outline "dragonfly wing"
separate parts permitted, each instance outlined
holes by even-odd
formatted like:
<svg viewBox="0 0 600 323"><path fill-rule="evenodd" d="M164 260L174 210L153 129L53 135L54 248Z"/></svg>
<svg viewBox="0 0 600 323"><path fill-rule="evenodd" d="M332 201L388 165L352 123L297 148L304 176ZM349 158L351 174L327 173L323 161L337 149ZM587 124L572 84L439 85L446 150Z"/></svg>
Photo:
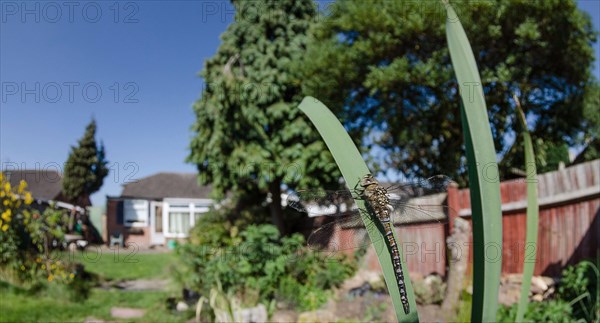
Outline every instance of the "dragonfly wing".
<svg viewBox="0 0 600 323"><path fill-rule="evenodd" d="M390 204L393 208L392 215L393 221L395 225L409 225L414 224L427 225L425 224L434 225L447 224L449 216L453 215L455 211L444 205L432 205L408 202L406 201L391 201Z"/></svg>
<svg viewBox="0 0 600 323"><path fill-rule="evenodd" d="M448 187L452 181L450 178L444 175L437 175L426 179L405 183L393 184L386 187L387 190L391 197L398 199L405 199L425 196L428 195L446 192Z"/></svg>
<svg viewBox="0 0 600 323"><path fill-rule="evenodd" d="M305 213L310 217L320 216L335 215L347 209L352 209L353 201L351 192L346 190L337 191L321 190L305 190L292 193L289 194L286 199L286 205L300 212Z"/></svg>
<svg viewBox="0 0 600 323"><path fill-rule="evenodd" d="M323 225L316 229L308 238L308 244L311 249L327 249L336 251L345 250L352 250L368 246L372 242L367 235L367 231L359 212L353 212L353 214L348 216L332 217L326 218L335 218L330 222ZM368 221L367 225L374 225L374 223Z"/></svg>

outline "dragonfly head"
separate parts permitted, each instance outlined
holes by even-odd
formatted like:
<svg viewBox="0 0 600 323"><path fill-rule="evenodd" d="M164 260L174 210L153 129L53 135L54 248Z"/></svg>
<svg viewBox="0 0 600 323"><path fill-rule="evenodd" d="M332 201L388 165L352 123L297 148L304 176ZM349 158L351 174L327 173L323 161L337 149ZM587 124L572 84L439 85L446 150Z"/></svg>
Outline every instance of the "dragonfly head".
<svg viewBox="0 0 600 323"><path fill-rule="evenodd" d="M366 174L361 180L360 184L362 187L366 187L376 184L374 185L378 185L379 184L377 180L370 174Z"/></svg>

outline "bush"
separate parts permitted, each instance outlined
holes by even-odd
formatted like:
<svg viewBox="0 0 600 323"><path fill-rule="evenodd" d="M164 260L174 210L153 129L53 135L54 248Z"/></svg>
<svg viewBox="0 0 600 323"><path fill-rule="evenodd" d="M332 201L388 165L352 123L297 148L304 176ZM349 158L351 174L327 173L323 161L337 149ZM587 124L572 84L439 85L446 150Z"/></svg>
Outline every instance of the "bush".
<svg viewBox="0 0 600 323"><path fill-rule="evenodd" d="M179 274L180 281L189 288L194 289L204 295L209 295L210 290L220 284L225 292L234 294L241 299L243 306L253 306L258 303L269 304L274 300L281 303L304 310L319 308L329 297L328 290L339 285L356 270L356 263L343 256L326 259L319 253L315 253L306 247L303 235L297 234L282 238L275 226L269 224L255 225L235 225L225 220L224 212L214 211L202 218L191 232L189 242L178 247L177 251L183 264Z"/></svg>
<svg viewBox="0 0 600 323"><path fill-rule="evenodd" d="M80 280L85 280L83 268L62 260L50 254L53 243L60 244L64 236L61 225L66 215L61 211L48 206L42 213L30 207L33 200L31 194L26 190L27 186L26 181L21 181L18 187L13 187L0 171L0 273L2 279L15 284L29 287L35 291L45 282L66 284L68 289L74 291L76 298L86 297L88 293L83 286L90 285Z"/></svg>
<svg viewBox="0 0 600 323"><path fill-rule="evenodd" d="M562 273L558 292L558 296L563 300L570 303L573 309L573 314L576 319L581 319L587 321L597 321L600 317L600 300L598 297L599 289L598 291L599 278L598 267L589 261L583 261L575 265L567 267Z"/></svg>
<svg viewBox="0 0 600 323"><path fill-rule="evenodd" d="M422 279L413 281L413 287L416 300L418 304L438 304L442 302L446 290L446 286L441 277L437 275L431 275Z"/></svg>
<svg viewBox="0 0 600 323"><path fill-rule="evenodd" d="M548 300L550 301L538 302L529 302L524 318L528 322L554 322L558 323L563 322L573 322L574 319L571 313L571 307L568 302L561 300ZM515 320L517 308L517 303L512 306L501 306L498 312L497 319L498 322L514 322Z"/></svg>
<svg viewBox="0 0 600 323"><path fill-rule="evenodd" d="M571 322L576 321L593 322L597 322L600 315L600 307L598 303L598 269L594 264L588 261L582 261L576 265L568 267L562 272L558 291L556 299L549 300L542 302L530 302L524 317L527 321L538 322ZM516 316L517 303L510 307L500 307L498 314L498 322L513 322Z"/></svg>

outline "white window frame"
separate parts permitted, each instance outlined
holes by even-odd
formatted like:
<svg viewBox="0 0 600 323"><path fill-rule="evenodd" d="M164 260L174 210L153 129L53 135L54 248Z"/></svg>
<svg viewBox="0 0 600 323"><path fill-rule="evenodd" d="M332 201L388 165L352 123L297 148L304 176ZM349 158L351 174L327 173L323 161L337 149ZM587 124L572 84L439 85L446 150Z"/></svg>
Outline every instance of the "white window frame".
<svg viewBox="0 0 600 323"><path fill-rule="evenodd" d="M190 226L192 228L195 224L195 213L207 213L214 204L214 201L210 199L195 199L173 198L165 198L163 201L163 224L164 236L167 238L188 238L188 233L176 233L169 231L171 230L169 221L170 212L181 212L188 213Z"/></svg>
<svg viewBox="0 0 600 323"><path fill-rule="evenodd" d="M123 218L124 226L129 227L145 227L149 226L149 201L142 199L124 199L123 202ZM135 214L135 217L132 216Z"/></svg>

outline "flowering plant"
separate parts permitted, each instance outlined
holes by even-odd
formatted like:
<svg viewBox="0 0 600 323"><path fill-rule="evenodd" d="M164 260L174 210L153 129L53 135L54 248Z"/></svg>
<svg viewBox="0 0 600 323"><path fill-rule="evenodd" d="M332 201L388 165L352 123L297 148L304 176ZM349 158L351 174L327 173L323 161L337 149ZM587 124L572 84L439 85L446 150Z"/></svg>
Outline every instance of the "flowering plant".
<svg viewBox="0 0 600 323"><path fill-rule="evenodd" d="M11 280L16 279L22 282L30 281L34 278L41 278L49 282L56 281L69 283L75 278L76 272L69 269L73 266L58 259L53 258L50 253L52 246L61 242L64 236L62 226L64 213L51 207L46 208L43 213L31 207L33 200L31 193L27 189L26 181L21 181L18 186L12 186L4 174L0 171L0 271L2 278Z"/></svg>

